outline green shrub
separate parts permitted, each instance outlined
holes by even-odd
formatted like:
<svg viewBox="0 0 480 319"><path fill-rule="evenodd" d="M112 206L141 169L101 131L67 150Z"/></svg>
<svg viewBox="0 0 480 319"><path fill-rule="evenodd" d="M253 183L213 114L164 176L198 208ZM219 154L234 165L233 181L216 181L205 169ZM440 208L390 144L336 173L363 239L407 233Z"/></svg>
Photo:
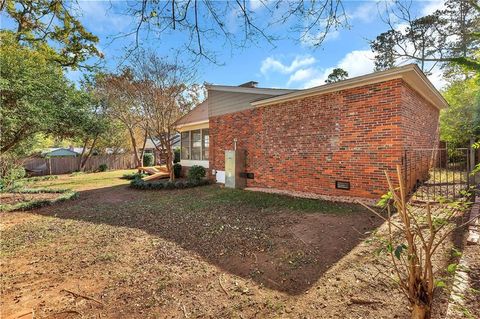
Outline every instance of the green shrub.
<svg viewBox="0 0 480 319"><path fill-rule="evenodd" d="M166 190L167 189L175 189L175 183L171 181L167 181L164 186Z"/></svg>
<svg viewBox="0 0 480 319"><path fill-rule="evenodd" d="M175 178L179 178L181 175L181 171L182 167L179 163L175 163L173 166L173 169Z"/></svg>
<svg viewBox="0 0 480 319"><path fill-rule="evenodd" d="M122 176L121 179L132 180L136 179L140 179L148 175L146 174L137 172L133 172L131 173L127 173Z"/></svg>
<svg viewBox="0 0 480 319"><path fill-rule="evenodd" d="M196 186L196 183L192 181L188 180L185 182L185 187L187 188L191 188Z"/></svg>
<svg viewBox="0 0 480 319"><path fill-rule="evenodd" d="M186 187L184 182L182 181L176 181L175 184L175 188L180 189L182 189Z"/></svg>
<svg viewBox="0 0 480 319"><path fill-rule="evenodd" d="M0 190L4 190L13 189L18 185L21 179L25 177L26 173L24 167L15 165L12 165L12 166L8 168L9 169L5 171L5 175L0 178Z"/></svg>
<svg viewBox="0 0 480 319"><path fill-rule="evenodd" d="M201 180L194 180L196 181L186 180L187 181L180 180L175 182L169 181L157 181L153 182L145 181L141 179L133 179L130 183L130 187L135 189L144 190L160 190L165 189L169 190L174 189L180 189L196 187L197 186L208 185L209 181L205 179Z"/></svg>
<svg viewBox="0 0 480 319"><path fill-rule="evenodd" d="M153 154L149 153L145 153L143 157L143 166L147 167L155 165L154 164L154 158Z"/></svg>
<svg viewBox="0 0 480 319"><path fill-rule="evenodd" d="M107 171L108 167L107 164L100 164L98 170L99 172L103 172Z"/></svg>
<svg viewBox="0 0 480 319"><path fill-rule="evenodd" d="M36 176L24 178L24 180L22 181L29 182L33 182L42 181L58 179L58 175L47 175L43 176Z"/></svg>
<svg viewBox="0 0 480 319"><path fill-rule="evenodd" d="M203 179L206 175L206 171L204 167L198 165L194 165L188 170L187 178L191 181L198 181Z"/></svg>
<svg viewBox="0 0 480 319"><path fill-rule="evenodd" d="M151 189L155 189L157 190L165 188L165 183L161 181L156 181L158 182L153 182L149 183L152 185L150 185Z"/></svg>
<svg viewBox="0 0 480 319"><path fill-rule="evenodd" d="M174 149L174 156L173 163L179 163L180 161L180 147L179 149L178 147Z"/></svg>
<svg viewBox="0 0 480 319"><path fill-rule="evenodd" d="M211 182L207 179L203 179L199 181L198 182L198 186L200 186L209 185L210 183Z"/></svg>

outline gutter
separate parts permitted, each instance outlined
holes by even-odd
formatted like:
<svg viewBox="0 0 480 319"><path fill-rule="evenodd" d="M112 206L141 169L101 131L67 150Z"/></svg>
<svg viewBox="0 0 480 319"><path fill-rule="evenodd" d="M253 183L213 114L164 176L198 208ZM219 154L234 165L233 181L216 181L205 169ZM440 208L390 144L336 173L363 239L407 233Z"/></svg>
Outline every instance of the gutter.
<svg viewBox="0 0 480 319"><path fill-rule="evenodd" d="M334 83L319 86L283 95L252 102L251 103L252 106L257 107L294 100L311 96L343 90L375 83L382 82L387 80L399 78L406 79L405 75L409 72L414 72L424 85L426 85L431 93L436 97L437 101L434 101L420 92L418 88L413 88L425 98L431 102L435 107L440 108L448 107L448 103L418 67L416 64L410 64L408 65L379 72L378 72L356 77L342 81Z"/></svg>
<svg viewBox="0 0 480 319"><path fill-rule="evenodd" d="M207 120L198 121L196 122L192 122L184 124L174 125L175 128L181 128L186 126L190 126L202 124L209 123L209 122L208 118Z"/></svg>

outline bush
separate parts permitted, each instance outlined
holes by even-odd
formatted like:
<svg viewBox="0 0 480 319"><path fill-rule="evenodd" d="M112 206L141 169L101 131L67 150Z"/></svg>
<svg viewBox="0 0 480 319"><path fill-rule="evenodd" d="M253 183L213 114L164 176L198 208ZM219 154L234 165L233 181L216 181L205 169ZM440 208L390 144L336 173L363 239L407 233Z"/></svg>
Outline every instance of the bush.
<svg viewBox="0 0 480 319"><path fill-rule="evenodd" d="M144 183L148 185L149 183L150 189L156 190L163 189L165 187L165 183L160 181L155 181L157 182L150 182L152 183L144 182Z"/></svg>
<svg viewBox="0 0 480 319"><path fill-rule="evenodd" d="M206 171L204 167L197 165L193 165L189 170L187 176L188 180L193 181L199 181L203 179L206 175Z"/></svg>
<svg viewBox="0 0 480 319"><path fill-rule="evenodd" d="M175 188L180 189L182 189L186 187L185 183L182 181L176 181L175 184Z"/></svg>
<svg viewBox="0 0 480 319"><path fill-rule="evenodd" d="M100 172L104 172L107 171L108 167L107 164L103 164L99 165L98 171Z"/></svg>
<svg viewBox="0 0 480 319"><path fill-rule="evenodd" d="M182 167L179 163L175 163L173 166L173 169L175 178L179 178L181 175L181 171Z"/></svg>
<svg viewBox="0 0 480 319"><path fill-rule="evenodd" d="M143 166L147 167L155 165L154 164L154 158L153 154L149 153L145 153L143 157Z"/></svg>
<svg viewBox="0 0 480 319"><path fill-rule="evenodd" d="M130 183L130 187L135 189L144 190L157 190L168 189L166 190L179 189L190 188L199 186L208 185L209 181L205 179L192 181L190 180L184 181L180 180L175 182L167 181L159 181L151 182L145 181L141 179L133 179Z"/></svg>
<svg viewBox="0 0 480 319"><path fill-rule="evenodd" d="M179 149L178 147L174 149L174 156L173 163L179 163L180 161L180 147Z"/></svg>
<svg viewBox="0 0 480 319"><path fill-rule="evenodd" d="M21 166L17 165L10 165L7 170L5 170L4 174L0 179L0 190L4 190L11 189L15 188L20 180L25 177L26 173L25 169Z"/></svg>
<svg viewBox="0 0 480 319"><path fill-rule="evenodd" d="M196 183L192 181L188 180L185 182L185 187L187 188L191 188L196 186Z"/></svg>
<svg viewBox="0 0 480 319"><path fill-rule="evenodd" d="M42 181L58 179L58 175L46 175L44 176L37 176L29 177L24 179L25 182L33 182Z"/></svg>
<svg viewBox="0 0 480 319"><path fill-rule="evenodd" d="M164 186L166 190L167 189L173 189L177 188L174 186L176 186L174 182L170 181L167 181Z"/></svg>
<svg viewBox="0 0 480 319"><path fill-rule="evenodd" d="M131 173L127 173L122 176L121 179L132 180L136 179L140 179L148 175L146 174L145 174L137 172L133 172Z"/></svg>

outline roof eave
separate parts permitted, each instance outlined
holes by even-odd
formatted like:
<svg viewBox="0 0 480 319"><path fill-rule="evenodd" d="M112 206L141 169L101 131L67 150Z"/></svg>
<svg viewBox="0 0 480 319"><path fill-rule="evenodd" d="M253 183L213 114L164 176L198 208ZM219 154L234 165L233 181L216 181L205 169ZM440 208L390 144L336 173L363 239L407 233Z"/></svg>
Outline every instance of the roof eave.
<svg viewBox="0 0 480 319"><path fill-rule="evenodd" d="M187 123L174 125L174 128L182 128L188 126L198 125L202 124L209 123L209 121L208 119L206 120L199 121Z"/></svg>
<svg viewBox="0 0 480 319"><path fill-rule="evenodd" d="M392 79L401 78L405 80L405 82L409 83L409 79L406 75L410 72L414 72L417 76L433 95L428 96L424 90L414 89L418 92L425 98L431 102L434 106L440 109L448 107L448 103L418 67L414 63L404 66L384 71L369 74L330 84L315 87L279 96L269 98L257 101L251 103L252 106L257 107L280 103L316 95L334 92L370 84L386 81Z"/></svg>
<svg viewBox="0 0 480 319"><path fill-rule="evenodd" d="M227 92L238 93L262 94L269 95L279 95L286 94L294 92L299 90L292 89L288 89L266 88L254 88L234 86L214 85L206 85L207 90Z"/></svg>

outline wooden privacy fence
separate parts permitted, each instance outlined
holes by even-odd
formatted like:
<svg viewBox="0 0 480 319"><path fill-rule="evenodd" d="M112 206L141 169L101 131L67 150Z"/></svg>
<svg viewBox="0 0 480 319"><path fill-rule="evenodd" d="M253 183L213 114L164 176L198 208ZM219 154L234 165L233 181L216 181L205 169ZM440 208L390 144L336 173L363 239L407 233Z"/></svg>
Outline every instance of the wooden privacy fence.
<svg viewBox="0 0 480 319"><path fill-rule="evenodd" d="M50 158L29 158L25 160L23 165L30 175L52 175L72 173L78 170L78 168L80 157L54 157ZM108 170L127 169L135 168L136 166L135 160L133 154L124 154L120 155L101 155L91 156L87 161L84 170L87 171L94 171L98 170L101 164L106 164Z"/></svg>

